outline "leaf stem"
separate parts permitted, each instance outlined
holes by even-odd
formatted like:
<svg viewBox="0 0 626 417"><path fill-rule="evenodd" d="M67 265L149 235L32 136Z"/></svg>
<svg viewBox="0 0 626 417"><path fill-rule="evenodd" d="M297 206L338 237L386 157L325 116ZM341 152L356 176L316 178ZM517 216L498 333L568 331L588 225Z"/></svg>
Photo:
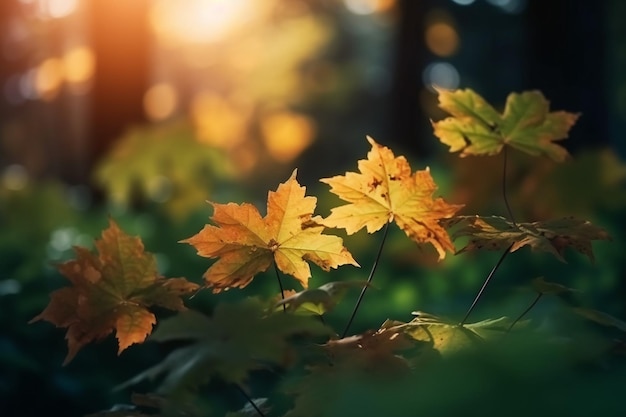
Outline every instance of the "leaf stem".
<svg viewBox="0 0 626 417"><path fill-rule="evenodd" d="M506 184L507 162L507 150L508 146L503 146L503 158L504 162L503 163L502 186L502 194L505 205L510 219L515 226L517 226L516 221L513 214L508 201L506 191Z"/></svg>
<svg viewBox="0 0 626 417"><path fill-rule="evenodd" d="M284 291L278 268L276 263L274 260L273 264L280 290L282 300L286 299L285 298L284 295ZM286 313L286 305L284 304L282 304L284 313Z"/></svg>
<svg viewBox="0 0 626 417"><path fill-rule="evenodd" d="M522 312L520 316L517 317L514 322L510 325L506 331L506 333L509 333L516 323L520 321L537 303L541 298L543 295L543 293L539 292L533 302Z"/></svg>
<svg viewBox="0 0 626 417"><path fill-rule="evenodd" d="M346 337L350 327L355 317L361 302L363 298L368 287L372 280L381 256L385 241L388 233L390 222L387 222L383 232L383 236L375 259L366 284L363 288L358 298L349 320L345 328L341 337L342 338Z"/></svg>
<svg viewBox="0 0 626 417"><path fill-rule="evenodd" d="M494 266L485 280L482 286L465 315L463 319L458 325L462 326L465 324L469 316L478 302L487 286L497 270L500 266L512 248L513 244L511 244L503 253L497 262L495 266Z"/></svg>
<svg viewBox="0 0 626 417"><path fill-rule="evenodd" d="M265 415L255 403L253 399L249 396L241 386L237 384L235 384L236 387L240 393L244 396L251 406L255 409L259 416L264 417L265 417Z"/></svg>

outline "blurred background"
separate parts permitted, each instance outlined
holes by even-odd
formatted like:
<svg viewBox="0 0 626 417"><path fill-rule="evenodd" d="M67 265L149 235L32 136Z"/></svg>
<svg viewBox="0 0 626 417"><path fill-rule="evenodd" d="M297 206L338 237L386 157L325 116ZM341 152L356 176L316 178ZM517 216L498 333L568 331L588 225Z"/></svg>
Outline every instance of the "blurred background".
<svg viewBox="0 0 626 417"><path fill-rule="evenodd" d="M27 416L55 409L76 416L128 401L128 392L112 392L112 387L159 360L164 353L152 345L134 346L117 359L113 338L85 348L69 366L60 366L67 351L62 331L47 323L26 324L47 305L50 292L67 284L53 266L73 256L72 245L91 247L111 215L128 233L141 236L165 276L184 276L198 283L210 260L197 257L191 247L175 243L199 231L210 215L206 201L255 203L263 213L266 195L298 168L298 179L318 201L319 215L340 203L318 179L352 171L369 150L366 134L408 158L414 170L430 166L442 196L449 202L466 204L463 214L506 214L501 195L502 158L457 158L433 136L429 121L443 118L433 86L473 89L501 109L509 92L539 88L551 102L552 109L583 113L567 141L561 142L575 158L560 165L511 152L506 188L517 221L535 221L563 215L583 216L608 229L614 241L597 243L595 265L574 252L566 254L568 265L523 249L507 260L476 315L477 320L493 314L519 314L534 297L525 284L539 275L581 290L578 302L625 318L624 211L626 204L626 25L625 1L539 0L6 0L0 2L0 414ZM432 250L416 247L394 228L383 254L380 269L352 331L375 328L387 318L408 320L413 309L459 318L500 254L451 255L438 264ZM345 267L329 274L313 269L312 287L332 280L365 279L380 239L361 232L344 240L364 269ZM208 312L216 302L260 293L269 298L278 291L271 273L243 290L219 295L201 293L189 303ZM352 294L327 320L341 328L357 294ZM550 302L534 312L550 312Z"/></svg>

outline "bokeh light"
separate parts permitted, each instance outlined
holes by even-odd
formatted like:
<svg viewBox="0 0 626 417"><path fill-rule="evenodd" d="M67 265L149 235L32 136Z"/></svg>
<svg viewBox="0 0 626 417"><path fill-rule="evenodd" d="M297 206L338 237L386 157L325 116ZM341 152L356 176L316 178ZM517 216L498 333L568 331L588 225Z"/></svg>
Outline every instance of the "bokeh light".
<svg viewBox="0 0 626 417"><path fill-rule="evenodd" d="M57 19L66 17L70 15L75 12L79 4L78 0L39 0L38 3L39 12L42 17L47 18Z"/></svg>
<svg viewBox="0 0 626 417"><path fill-rule="evenodd" d="M85 46L79 46L68 50L63 57L63 66L65 79L68 83L75 84L79 84L87 82L93 77L96 63L94 52L89 48Z"/></svg>
<svg viewBox="0 0 626 417"><path fill-rule="evenodd" d="M426 87L432 91L436 88L439 87L447 89L457 89L460 83L460 76L458 70L451 64L447 62L433 62L426 67L423 72L423 82Z"/></svg>
<svg viewBox="0 0 626 417"><path fill-rule="evenodd" d="M165 43L203 43L219 41L238 26L246 22L250 15L254 13L260 2L249 0L160 0L155 2L151 11L150 20L153 28L158 37Z"/></svg>
<svg viewBox="0 0 626 417"><path fill-rule="evenodd" d="M294 159L312 143L316 131L314 123L312 119L303 115L287 111L280 111L262 118L261 123L261 128L265 145L270 155L274 159L279 162L286 163Z"/></svg>
<svg viewBox="0 0 626 417"><path fill-rule="evenodd" d="M63 82L63 66L61 60L57 58L48 58L41 63L37 69L34 82L37 95L42 99L48 101L53 99L56 97Z"/></svg>
<svg viewBox="0 0 626 417"><path fill-rule="evenodd" d="M177 109L178 103L178 95L177 91L173 85L166 83L159 83L150 87L146 92L144 96L143 102L145 114L150 120L155 121L164 120L173 115Z"/></svg>
<svg viewBox="0 0 626 417"><path fill-rule="evenodd" d="M365 15L383 12L388 10L392 8L395 4L395 0L344 0L345 7L352 13L360 15Z"/></svg>
<svg viewBox="0 0 626 417"><path fill-rule="evenodd" d="M436 22L429 25L426 30L425 36L426 44L429 50L436 55L443 57L447 57L453 55L457 50L459 46L459 37L454 27L450 24L446 22Z"/></svg>
<svg viewBox="0 0 626 417"><path fill-rule="evenodd" d="M28 181L28 173L24 166L17 164L13 164L8 166L3 170L2 175L2 184L4 188L15 191L23 189L27 185Z"/></svg>

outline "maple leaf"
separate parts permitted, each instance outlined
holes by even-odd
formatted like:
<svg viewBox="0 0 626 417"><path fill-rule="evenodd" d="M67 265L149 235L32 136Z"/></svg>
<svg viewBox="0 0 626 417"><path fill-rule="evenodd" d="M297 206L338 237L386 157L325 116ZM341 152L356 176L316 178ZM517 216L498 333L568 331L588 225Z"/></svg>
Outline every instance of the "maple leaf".
<svg viewBox="0 0 626 417"><path fill-rule="evenodd" d="M211 203L215 211L211 219L215 225L207 225L197 234L180 242L194 246L200 256L219 259L203 275L208 286L216 293L229 288L237 287L242 288L249 284L255 275L266 270L274 262L281 271L294 277L307 289L311 273L307 261L313 262L326 271L344 264L359 266L345 247L340 237L322 234L324 226L315 222L312 217L317 201L315 197L305 195L305 188L296 181L296 169L286 182L279 185L276 191L268 193L267 214L263 219L256 207L247 203L239 204L231 203L227 204Z"/></svg>
<svg viewBox="0 0 626 417"><path fill-rule="evenodd" d="M453 115L438 122L432 122L434 133L442 142L450 147L450 152L461 151L461 156L476 155L493 155L499 153L505 144L534 156L545 155L557 162L565 160L569 155L566 149L553 142L567 138L570 129L580 115L563 111L549 112L549 103L540 91L528 91L520 93L512 93L508 96L503 115L499 113L479 95L470 89L451 91L439 89L439 107Z"/></svg>
<svg viewBox="0 0 626 417"><path fill-rule="evenodd" d="M560 219L527 223L514 223L502 217L496 216L487 217L475 216L459 216L448 223L449 227L460 222L463 226L453 234L454 239L464 236L470 236L470 242L457 253L480 249L499 250L512 246L509 252L513 252L526 245L530 246L533 250L549 252L560 260L564 262L563 253L566 247L570 247L587 256L593 262L594 258L591 241L596 240L610 240L610 237L606 231L588 221L569 217Z"/></svg>
<svg viewBox="0 0 626 417"><path fill-rule="evenodd" d="M454 252L454 247L445 229L439 224L439 220L452 217L463 205L450 205L440 198L433 199L433 194L437 187L428 168L412 173L409 163L403 156L395 157L390 149L377 143L369 135L367 139L372 146L367 159L358 161L358 166L360 173L348 172L344 175L319 180L331 186L331 191L342 199L351 203L331 209L331 214L320 222L329 227L340 227L345 229L348 234L352 234L365 227L368 233L373 233L381 229L385 223L394 222L416 243L430 242L438 252L440 260L444 258L446 250Z"/></svg>
<svg viewBox="0 0 626 417"><path fill-rule="evenodd" d="M465 349L474 347L488 340L505 334L511 322L510 318L502 317L495 319L489 319L469 324L461 325L424 312L412 312L415 317L410 323L398 323L388 326L389 331L403 332L411 338L417 341L426 342L443 355L459 352Z"/></svg>
<svg viewBox="0 0 626 417"><path fill-rule="evenodd" d="M151 331L157 319L146 307L155 305L174 310L184 310L185 307L180 297L198 289L198 285L181 278L166 279L158 274L155 257L151 254L146 252L140 239L126 234L111 219L109 227L102 232L102 238L96 241L97 255L82 247L75 247L76 259L58 265L59 270L74 285L52 292L50 302L44 311L31 320L31 323L40 320L46 320L59 327L67 327L68 354L63 364L69 363L81 348L92 341L102 339L115 330L119 347L118 354L134 343L142 343Z"/></svg>
<svg viewBox="0 0 626 417"><path fill-rule="evenodd" d="M295 293L284 294L285 298L277 301L274 307L285 306L289 310L301 314L313 314L322 315L334 308L349 288L361 288L371 285L366 281L357 280L359 281L345 281L331 282L314 289L308 289Z"/></svg>

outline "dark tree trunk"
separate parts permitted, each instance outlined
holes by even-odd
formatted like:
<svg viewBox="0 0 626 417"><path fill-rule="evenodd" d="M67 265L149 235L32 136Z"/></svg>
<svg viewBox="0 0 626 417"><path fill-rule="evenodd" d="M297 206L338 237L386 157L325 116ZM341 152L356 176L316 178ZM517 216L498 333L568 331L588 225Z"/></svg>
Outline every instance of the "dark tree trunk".
<svg viewBox="0 0 626 417"><path fill-rule="evenodd" d="M429 6L430 0L399 0L398 5L398 23L395 43L396 47L394 59L393 78L389 121L390 125L391 139L406 151L422 157L428 156L432 149L429 136L425 136L428 119L421 109L419 93L424 89L421 80L421 74L426 58L426 51L424 37L425 25L424 18Z"/></svg>
<svg viewBox="0 0 626 417"><path fill-rule="evenodd" d="M96 70L92 93L91 120L91 139L90 166L96 161L124 131L128 126L145 121L142 102L144 93L148 85L150 38L148 23L149 0L120 1L100 0L91 0L90 18L91 38L96 56Z"/></svg>
<svg viewBox="0 0 626 417"><path fill-rule="evenodd" d="M607 37L605 11L606 3L601 1L591 4L585 0L554 0L546 1L537 0L528 2L527 12L528 50L527 85L542 91L551 102L551 108L555 110L563 109L583 114L571 132L570 139L563 143L570 151L608 143L608 107L606 98L605 55Z"/></svg>

